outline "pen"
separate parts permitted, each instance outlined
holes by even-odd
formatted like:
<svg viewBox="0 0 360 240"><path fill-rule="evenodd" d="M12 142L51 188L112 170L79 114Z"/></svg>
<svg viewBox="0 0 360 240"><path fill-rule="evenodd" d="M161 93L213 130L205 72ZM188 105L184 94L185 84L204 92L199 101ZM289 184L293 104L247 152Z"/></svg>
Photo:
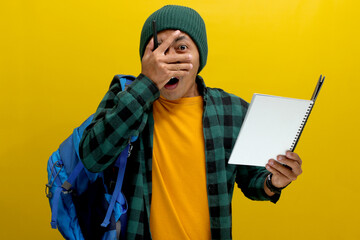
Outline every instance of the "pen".
<svg viewBox="0 0 360 240"><path fill-rule="evenodd" d="M153 31L154 43L154 47L153 52L158 46L157 32L156 25L156 20L153 20L152 24L153 26Z"/></svg>
<svg viewBox="0 0 360 240"><path fill-rule="evenodd" d="M303 123L303 125L299 133L295 143L294 144L291 150L293 152L297 144L302 133L306 123L307 123L308 117L310 114L314 106L315 102L316 99L323 84L325 77L326 76L320 75L320 77L314 91L312 96L311 99L313 102L313 103L307 114L307 116Z"/></svg>
<svg viewBox="0 0 360 240"><path fill-rule="evenodd" d="M320 75L320 77L316 87L311 98L312 101L313 99L314 103L316 99L321 88L325 78L325 76Z"/></svg>

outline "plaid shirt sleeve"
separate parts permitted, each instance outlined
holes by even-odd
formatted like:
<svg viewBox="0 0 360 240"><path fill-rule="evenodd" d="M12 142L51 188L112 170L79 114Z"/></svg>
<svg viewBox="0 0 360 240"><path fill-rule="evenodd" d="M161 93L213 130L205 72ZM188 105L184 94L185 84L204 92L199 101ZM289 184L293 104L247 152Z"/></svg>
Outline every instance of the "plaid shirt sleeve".
<svg viewBox="0 0 360 240"><path fill-rule="evenodd" d="M90 125L85 130L80 143L79 150L80 157L86 168L93 172L98 172L107 168L110 164L114 162L119 154L126 146L131 136L137 136L143 130L148 118L148 114L154 101L158 98L160 94L158 89L154 83L144 75L140 74L126 90L122 91L118 79L114 78L107 93L101 102Z"/></svg>
<svg viewBox="0 0 360 240"><path fill-rule="evenodd" d="M238 166L236 181L239 187L247 198L254 200L269 200L275 204L280 198L280 194L276 194L271 197L266 194L264 190L264 183L266 178L269 173L264 167L246 166Z"/></svg>

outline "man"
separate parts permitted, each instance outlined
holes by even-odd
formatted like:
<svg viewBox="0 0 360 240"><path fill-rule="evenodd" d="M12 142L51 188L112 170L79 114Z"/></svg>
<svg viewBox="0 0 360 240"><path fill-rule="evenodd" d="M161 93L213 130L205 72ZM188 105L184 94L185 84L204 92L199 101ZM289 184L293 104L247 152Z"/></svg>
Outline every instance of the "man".
<svg viewBox="0 0 360 240"><path fill-rule="evenodd" d="M140 44L140 55L142 59L142 72L125 91L121 91L120 84L116 81L112 82L109 90L100 104L91 124L84 133L80 146L80 155L85 166L92 171L102 171L111 165L127 144L130 137L138 135L139 139L135 142L132 154L128 160L123 189L129 204L128 216L127 239L146 239L151 237L156 240L161 239L231 239L231 201L235 181L247 197L254 200L269 200L275 203L279 198L281 190L301 174L301 160L297 154L290 152L278 157L278 162L270 159L266 167L236 166L227 163L246 112L248 105L245 101L220 89L207 88L198 74L206 64L207 54L207 42L205 25L199 14L191 8L171 5L162 8L152 14L146 21L142 30ZM159 47L155 49L152 31L152 20L157 21Z"/></svg>

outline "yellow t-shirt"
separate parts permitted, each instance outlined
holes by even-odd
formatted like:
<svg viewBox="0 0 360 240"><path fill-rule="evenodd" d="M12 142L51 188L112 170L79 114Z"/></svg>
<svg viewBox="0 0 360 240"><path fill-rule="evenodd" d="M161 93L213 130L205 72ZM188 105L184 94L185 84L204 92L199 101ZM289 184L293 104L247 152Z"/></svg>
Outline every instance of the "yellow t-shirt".
<svg viewBox="0 0 360 240"><path fill-rule="evenodd" d="M150 220L150 227L153 240L167 240L177 239L181 240L190 239L196 239L198 240L211 238L210 227L210 220L206 184L206 175L204 141L202 124L203 104L202 96L197 97L185 98L172 101L160 97L153 105L154 127L152 174L152 194Z"/></svg>

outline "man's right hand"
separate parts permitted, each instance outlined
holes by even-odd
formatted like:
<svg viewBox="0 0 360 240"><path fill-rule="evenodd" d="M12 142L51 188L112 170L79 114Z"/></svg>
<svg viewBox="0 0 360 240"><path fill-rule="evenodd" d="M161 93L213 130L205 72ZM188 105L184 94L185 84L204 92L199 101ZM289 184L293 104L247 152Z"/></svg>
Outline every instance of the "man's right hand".
<svg viewBox="0 0 360 240"><path fill-rule="evenodd" d="M153 38L150 40L145 50L144 55L142 59L142 73L156 84L159 90L162 89L169 80L174 77L180 79L188 74L190 69L194 66L190 63L191 61L192 55L188 54L177 54L176 49L170 49L175 41L182 33L178 30L172 33L166 40L161 43L157 49L153 51L154 43Z"/></svg>

